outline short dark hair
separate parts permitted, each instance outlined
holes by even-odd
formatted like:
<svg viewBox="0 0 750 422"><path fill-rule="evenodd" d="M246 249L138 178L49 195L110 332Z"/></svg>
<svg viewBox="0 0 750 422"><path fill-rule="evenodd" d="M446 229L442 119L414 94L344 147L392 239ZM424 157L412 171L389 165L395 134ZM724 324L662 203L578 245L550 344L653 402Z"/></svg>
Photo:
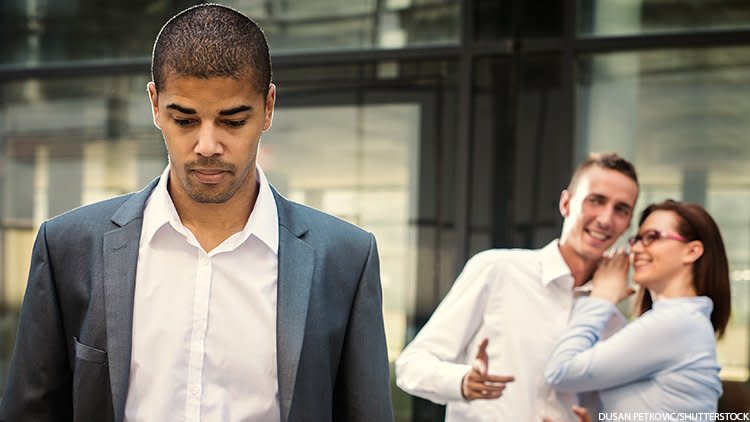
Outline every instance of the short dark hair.
<svg viewBox="0 0 750 422"><path fill-rule="evenodd" d="M729 270L728 260L720 231L714 220L704 208L696 204L668 199L662 202L649 205L640 216L639 225L642 225L646 218L655 211L660 210L674 212L678 217L678 233L690 241L697 240L703 242L703 255L693 263L693 286L697 295L709 297L713 303L713 310L711 314L711 320L714 330L718 337L722 337L730 316L731 308ZM640 289L635 304L636 311L639 315L651 309L654 301L647 289Z"/></svg>
<svg viewBox="0 0 750 422"><path fill-rule="evenodd" d="M174 16L163 26L156 39L153 49L151 67L151 76L157 90L164 89L169 74L202 78L223 77L239 78L245 76L252 78L251 82L255 90L267 95L271 79L271 62L267 41L260 27L253 20L233 9L219 4L202 4L187 9Z"/></svg>
<svg viewBox="0 0 750 422"><path fill-rule="evenodd" d="M584 161L580 163L572 175L568 185L567 190L572 194L575 190L582 175L587 169L593 166L616 171L630 178L638 185L638 180L635 168L631 163L615 153L611 153L591 152Z"/></svg>

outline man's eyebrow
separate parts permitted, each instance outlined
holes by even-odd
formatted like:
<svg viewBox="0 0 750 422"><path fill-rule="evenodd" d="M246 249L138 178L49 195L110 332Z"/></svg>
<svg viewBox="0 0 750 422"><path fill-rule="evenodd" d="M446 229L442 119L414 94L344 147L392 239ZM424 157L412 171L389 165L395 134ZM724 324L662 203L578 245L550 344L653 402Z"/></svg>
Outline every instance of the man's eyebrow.
<svg viewBox="0 0 750 422"><path fill-rule="evenodd" d="M246 111L250 111L253 110L253 107L248 105L241 105L236 107L225 110L223 110L219 111L219 115L224 116L232 115L235 114Z"/></svg>
<svg viewBox="0 0 750 422"><path fill-rule="evenodd" d="M178 105L178 104L173 103L166 106L167 109L172 109L185 114L196 114L196 110Z"/></svg>
<svg viewBox="0 0 750 422"><path fill-rule="evenodd" d="M617 202L616 206L628 208L626 209L631 210L634 208L629 203L625 202Z"/></svg>

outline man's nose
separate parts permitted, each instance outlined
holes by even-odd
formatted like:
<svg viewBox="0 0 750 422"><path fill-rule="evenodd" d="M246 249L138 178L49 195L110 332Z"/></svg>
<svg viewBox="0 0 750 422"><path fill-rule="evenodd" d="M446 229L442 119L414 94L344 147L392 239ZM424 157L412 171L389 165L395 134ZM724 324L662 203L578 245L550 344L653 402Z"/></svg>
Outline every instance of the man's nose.
<svg viewBox="0 0 750 422"><path fill-rule="evenodd" d="M597 216L596 220L599 226L603 228L610 228L613 222L614 212L613 207L604 207Z"/></svg>
<svg viewBox="0 0 750 422"><path fill-rule="evenodd" d="M220 140L218 131L213 124L203 124L198 132L198 137L193 151L197 154L208 157L221 154L224 149Z"/></svg>

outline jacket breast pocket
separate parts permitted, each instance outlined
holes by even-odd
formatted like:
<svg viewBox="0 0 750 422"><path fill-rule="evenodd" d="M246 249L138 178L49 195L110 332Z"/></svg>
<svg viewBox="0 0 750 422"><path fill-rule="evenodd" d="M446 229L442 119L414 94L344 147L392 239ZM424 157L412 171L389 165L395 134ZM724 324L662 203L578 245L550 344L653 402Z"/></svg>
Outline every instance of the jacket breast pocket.
<svg viewBox="0 0 750 422"><path fill-rule="evenodd" d="M107 359L107 355L106 351L95 348L84 344L79 342L77 338L74 337L75 350L75 354L76 358L92 363L102 364L106 363Z"/></svg>
<svg viewBox="0 0 750 422"><path fill-rule="evenodd" d="M83 344L74 338L75 365L73 375L73 422L108 421L113 420L113 412L109 379L107 352L94 347Z"/></svg>

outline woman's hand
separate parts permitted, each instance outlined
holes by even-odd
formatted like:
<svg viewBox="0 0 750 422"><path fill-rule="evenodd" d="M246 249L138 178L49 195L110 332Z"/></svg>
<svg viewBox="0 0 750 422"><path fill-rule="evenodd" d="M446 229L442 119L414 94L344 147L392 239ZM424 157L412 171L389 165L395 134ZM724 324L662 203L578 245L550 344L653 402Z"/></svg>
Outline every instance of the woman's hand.
<svg viewBox="0 0 750 422"><path fill-rule="evenodd" d="M597 297L611 302L615 304L633 294L634 290L628 287L627 280L629 265L629 254L622 249L618 249L612 256L605 256L601 258L592 280L593 286L591 297Z"/></svg>

